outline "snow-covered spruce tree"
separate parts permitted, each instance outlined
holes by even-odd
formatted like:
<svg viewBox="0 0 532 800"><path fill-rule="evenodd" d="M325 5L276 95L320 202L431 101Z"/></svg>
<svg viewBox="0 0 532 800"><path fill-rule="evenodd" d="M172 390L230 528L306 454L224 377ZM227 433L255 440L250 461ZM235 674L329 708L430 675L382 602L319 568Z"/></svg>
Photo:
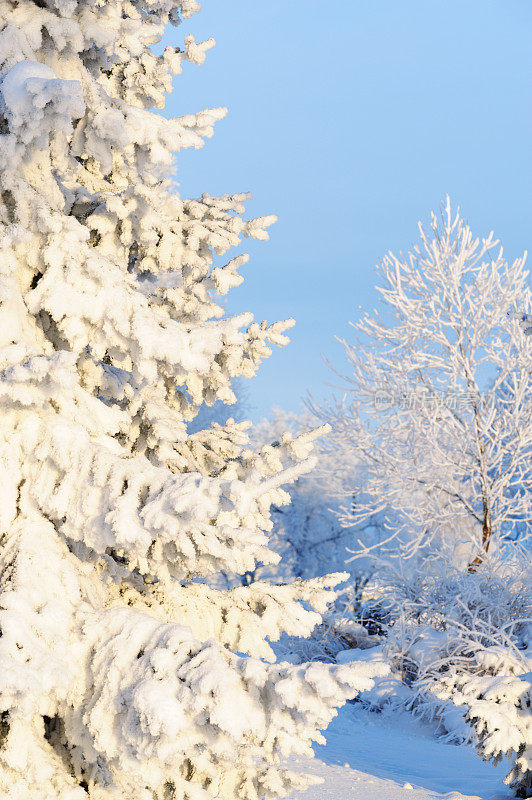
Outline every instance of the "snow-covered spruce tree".
<svg viewBox="0 0 532 800"><path fill-rule="evenodd" d="M152 52L168 21L176 23L199 8L195 0L118 1L62 0L3 2L0 38L1 122L0 145L0 461L0 797L12 800L254 800L282 796L297 780L278 760L289 752L306 753L343 700L370 682L367 671L313 665L273 665L268 640L284 631L307 634L318 620L336 577L274 588L262 583L225 593L209 588L208 579L222 569L240 573L276 557L268 547L269 507L287 499L279 487L304 469L314 436L285 437L281 447L253 453L247 445L246 425L231 422L189 435L186 426L202 403L231 402L231 380L252 375L272 342L282 344L287 323L256 325L248 314L226 319L213 297L237 284L243 256L213 268L213 257L238 243L242 235L263 239L271 218L242 222L244 196L182 200L175 195L167 178L175 149L200 145L222 110L168 120L149 109L160 108L183 59L200 63L212 42L197 44L187 36L184 51L168 48L159 57Z"/></svg>
<svg viewBox="0 0 532 800"><path fill-rule="evenodd" d="M388 517L388 547L399 546L402 555L413 555L428 546L431 552L441 554L448 544L450 560L475 570L499 538L515 535L517 528L532 522L532 502L530 456L532 441L532 390L530 346L514 313L531 307L524 258L509 264L492 235L479 241L459 214L453 214L448 199L439 219L433 213L428 231L420 225L421 242L406 256L387 255L378 268L382 311L368 312L354 325L355 343L344 342L350 369L345 397L313 410L333 427L327 446L350 446L366 468L355 473L343 514L345 524L357 524L378 512Z"/></svg>

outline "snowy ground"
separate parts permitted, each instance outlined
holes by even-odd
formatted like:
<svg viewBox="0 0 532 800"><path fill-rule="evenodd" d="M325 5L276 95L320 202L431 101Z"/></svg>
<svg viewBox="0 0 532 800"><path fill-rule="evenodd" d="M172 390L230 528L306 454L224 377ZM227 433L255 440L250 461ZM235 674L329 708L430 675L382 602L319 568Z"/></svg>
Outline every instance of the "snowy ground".
<svg viewBox="0 0 532 800"><path fill-rule="evenodd" d="M480 760L470 747L458 747L438 742L407 715L391 719L365 712L355 705L347 705L327 730L327 747L316 747L316 760L296 762L299 770L323 777L325 783L293 796L299 800L434 800L442 798L449 800L504 800L512 796L501 780L508 771L505 764L496 768Z"/></svg>

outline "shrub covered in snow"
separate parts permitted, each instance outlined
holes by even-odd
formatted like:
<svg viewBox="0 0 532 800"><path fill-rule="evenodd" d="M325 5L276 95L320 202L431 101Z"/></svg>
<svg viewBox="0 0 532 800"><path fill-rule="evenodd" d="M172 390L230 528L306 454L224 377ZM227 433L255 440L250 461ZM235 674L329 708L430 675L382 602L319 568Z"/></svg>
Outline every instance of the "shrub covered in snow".
<svg viewBox="0 0 532 800"><path fill-rule="evenodd" d="M482 758L496 762L503 756L510 756L513 766L506 780L516 791L519 797L532 797L532 713L531 709L532 629L532 567L525 553L518 557L488 564L476 574L452 572L430 576L422 576L388 586L388 634L379 653L367 654L385 660L391 666L391 675L380 681L361 699L376 709L388 704L406 706L416 714L435 723L439 733L450 741L473 742ZM360 653L353 652L337 659L340 663L360 659Z"/></svg>

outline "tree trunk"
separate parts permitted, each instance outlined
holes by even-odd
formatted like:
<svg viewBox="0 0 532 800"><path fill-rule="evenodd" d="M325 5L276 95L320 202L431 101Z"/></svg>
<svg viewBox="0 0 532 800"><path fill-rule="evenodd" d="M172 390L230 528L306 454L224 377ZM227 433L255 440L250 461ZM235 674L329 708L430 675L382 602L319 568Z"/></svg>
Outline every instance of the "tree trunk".
<svg viewBox="0 0 532 800"><path fill-rule="evenodd" d="M485 557L488 552L491 540L492 529L491 510L488 505L485 497L483 500L483 509L484 513L483 518L483 522L481 548L475 557L470 563L468 567L468 572L473 573L477 571L478 567L482 564Z"/></svg>

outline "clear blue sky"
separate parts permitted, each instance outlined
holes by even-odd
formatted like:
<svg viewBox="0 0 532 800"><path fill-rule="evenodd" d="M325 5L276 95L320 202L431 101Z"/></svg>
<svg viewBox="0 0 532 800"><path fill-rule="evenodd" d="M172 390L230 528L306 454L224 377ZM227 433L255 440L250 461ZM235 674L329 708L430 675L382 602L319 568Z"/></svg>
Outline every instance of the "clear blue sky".
<svg viewBox="0 0 532 800"><path fill-rule="evenodd" d="M374 304L374 265L387 250L405 250L416 238L416 222L439 204L446 192L459 204L477 235L494 230L511 258L530 248L532 209L531 120L531 60L532 3L528 0L296 0L204 0L201 13L170 33L169 41L178 45L189 31L201 40L212 35L218 43L201 68L186 64L183 75L177 78L165 113L176 115L226 105L230 111L202 150L180 153L178 175L182 196L253 191L250 215L274 213L280 217L268 243L244 244L253 258L243 270L246 281L228 297L229 312L254 311L256 319L272 321L293 315L297 322L289 347L276 351L249 385L250 417L261 418L274 404L295 410L307 389L322 397L334 379L320 356L324 353L341 365L341 349L333 336L349 336L348 321L356 318L359 305Z"/></svg>

